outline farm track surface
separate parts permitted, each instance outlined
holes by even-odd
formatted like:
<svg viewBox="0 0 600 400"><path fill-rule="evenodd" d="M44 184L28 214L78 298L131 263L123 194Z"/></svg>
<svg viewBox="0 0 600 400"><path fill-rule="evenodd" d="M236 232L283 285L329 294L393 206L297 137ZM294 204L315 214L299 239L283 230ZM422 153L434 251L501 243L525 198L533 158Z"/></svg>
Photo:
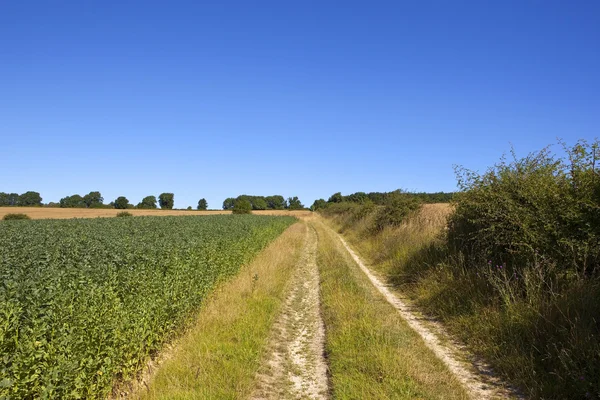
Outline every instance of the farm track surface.
<svg viewBox="0 0 600 400"><path fill-rule="evenodd" d="M362 271L373 285L398 312L411 328L419 334L428 348L437 356L458 379L473 400L522 398L515 390L495 376L490 367L480 360L469 362L473 357L459 344L451 340L442 342L440 336L448 339L441 325L432 321L425 323L426 319L413 307L395 293L375 275L371 271L340 235L334 232Z"/></svg>
<svg viewBox="0 0 600 400"><path fill-rule="evenodd" d="M251 398L254 400L265 399L328 399L328 389L327 366L324 356L324 325L320 313L319 286L319 271L316 261L317 243L318 239L314 228L309 225L303 252L290 283L290 287L281 313L273 326L268 352L268 358L259 371L257 378L257 388Z"/></svg>

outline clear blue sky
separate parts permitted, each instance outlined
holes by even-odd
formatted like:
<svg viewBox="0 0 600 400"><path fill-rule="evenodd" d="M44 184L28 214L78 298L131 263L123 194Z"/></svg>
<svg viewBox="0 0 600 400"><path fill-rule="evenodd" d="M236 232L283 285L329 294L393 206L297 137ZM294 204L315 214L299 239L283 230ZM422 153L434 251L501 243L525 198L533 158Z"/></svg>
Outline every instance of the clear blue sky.
<svg viewBox="0 0 600 400"><path fill-rule="evenodd" d="M568 142L600 136L600 1L594 1L304 1L204 1L46 1L4 0L0 6L0 192L40 191L46 203L71 194L100 190L108 202L122 194L135 204L145 195L175 192L176 207L195 206L199 197L206 197L211 208L219 208L224 198L241 194L298 196L307 205L334 192L387 191L399 188L421 191L452 191L456 186L452 164L483 171L514 145L520 155L563 139Z"/></svg>

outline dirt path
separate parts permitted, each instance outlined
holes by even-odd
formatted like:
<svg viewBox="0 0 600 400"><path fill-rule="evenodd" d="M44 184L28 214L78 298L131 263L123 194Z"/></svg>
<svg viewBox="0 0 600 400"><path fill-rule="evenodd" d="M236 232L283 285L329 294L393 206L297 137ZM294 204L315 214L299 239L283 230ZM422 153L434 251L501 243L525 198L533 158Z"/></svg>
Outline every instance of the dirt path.
<svg viewBox="0 0 600 400"><path fill-rule="evenodd" d="M274 325L268 351L269 357L257 377L258 385L251 399L328 399L327 366L324 357L324 326L320 313L319 286L319 274L316 262L317 236L313 228L309 226L302 256L291 280L290 288L281 313Z"/></svg>
<svg viewBox="0 0 600 400"><path fill-rule="evenodd" d="M436 334L426 325L422 322L423 318L401 299L396 295L368 269L357 254L352 250L341 236L336 233L344 246L361 269L386 300L395 307L411 328L420 335L428 348L433 351L435 355L445 363L450 371L457 377L473 399L519 398L516 394L511 391L494 376L489 367L482 363L475 364L465 361L466 357L465 350L459 349L456 344L449 342L442 342Z"/></svg>

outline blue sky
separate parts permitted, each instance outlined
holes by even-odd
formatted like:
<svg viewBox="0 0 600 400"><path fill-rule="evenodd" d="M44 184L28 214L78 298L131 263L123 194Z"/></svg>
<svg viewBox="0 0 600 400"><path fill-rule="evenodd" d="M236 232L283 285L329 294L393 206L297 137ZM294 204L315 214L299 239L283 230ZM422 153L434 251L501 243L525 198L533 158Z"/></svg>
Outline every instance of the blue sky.
<svg viewBox="0 0 600 400"><path fill-rule="evenodd" d="M482 171L514 146L521 155L562 139L570 143L600 136L600 2L596 1L336 1L270 2L40 1L0 1L0 192L40 191L45 201L57 201L66 195L100 190L108 202L123 194L134 204L146 195L175 192L176 207L195 206L199 198L206 197L210 208L219 208L226 197L242 194L298 196L306 204L336 192L387 191L399 188L421 191L450 191L456 188L452 164Z"/></svg>

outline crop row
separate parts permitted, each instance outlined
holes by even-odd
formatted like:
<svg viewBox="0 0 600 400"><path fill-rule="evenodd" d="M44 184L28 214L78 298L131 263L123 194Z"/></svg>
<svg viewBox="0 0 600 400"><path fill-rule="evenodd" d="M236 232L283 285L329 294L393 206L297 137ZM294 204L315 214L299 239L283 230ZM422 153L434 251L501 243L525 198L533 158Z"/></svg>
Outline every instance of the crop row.
<svg viewBox="0 0 600 400"><path fill-rule="evenodd" d="M188 323L206 295L218 281L234 274L258 252L295 220L290 217L250 216L164 217L143 217L112 219L13 221L0 222L0 398L12 399L31 398L101 398L107 395L115 381L132 377L139 370L146 360Z"/></svg>

